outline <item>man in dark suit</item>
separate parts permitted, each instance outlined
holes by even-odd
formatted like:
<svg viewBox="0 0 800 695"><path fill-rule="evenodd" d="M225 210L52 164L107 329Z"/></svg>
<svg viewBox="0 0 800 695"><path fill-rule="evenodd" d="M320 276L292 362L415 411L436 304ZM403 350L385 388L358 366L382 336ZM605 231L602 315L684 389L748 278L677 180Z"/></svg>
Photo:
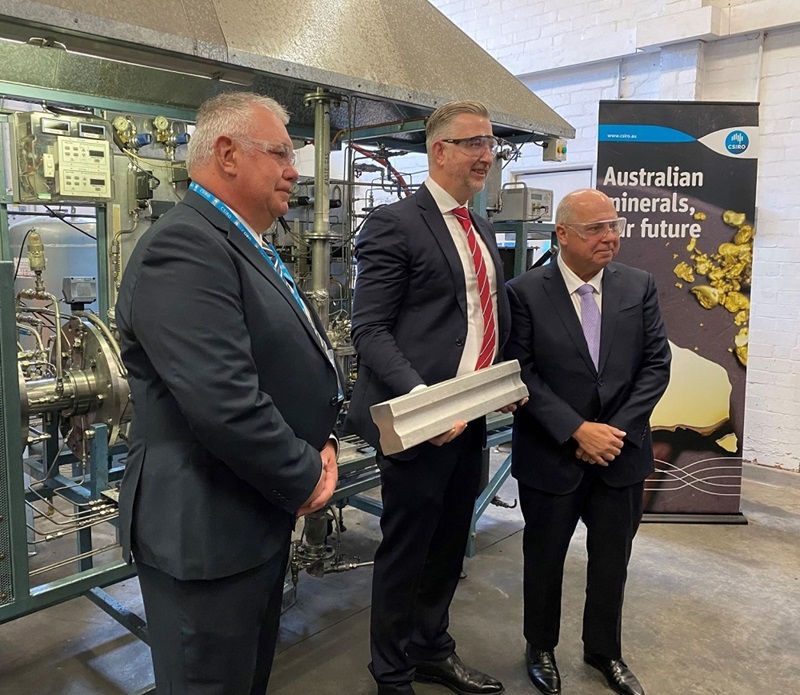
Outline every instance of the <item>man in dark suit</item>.
<svg viewBox="0 0 800 695"><path fill-rule="evenodd" d="M669 381L670 353L651 274L613 262L625 224L606 194L586 188L566 195L558 207L556 223L559 251L556 262L531 270L507 283L512 313L512 330L505 356L519 360L531 400L515 413L512 474L518 479L524 521L524 628L528 674L535 687L547 695L560 693L560 677L553 652L558 641L563 568L570 540L580 518L587 527L588 572L583 624L584 661L601 671L614 691L623 695L644 695L640 685L621 657L621 618L625 581L633 540L642 516L643 481L654 470L649 417Z"/></svg>
<svg viewBox="0 0 800 695"><path fill-rule="evenodd" d="M286 111L272 99L250 93L232 93L213 98L200 107L186 162L193 182L184 199L149 229L135 247L122 281L116 313L134 406L129 455L120 493L120 527L125 558L136 560L147 619L158 693L178 695L263 695L266 691L275 648L290 537L296 516L325 506L337 480L337 443L331 435L340 405L340 378L321 324L269 244L264 248L261 236L285 212L296 173Z"/></svg>
<svg viewBox="0 0 800 695"><path fill-rule="evenodd" d="M464 100L438 108L425 126L430 178L411 196L374 212L355 241L358 270L353 303L352 333L360 364L346 424L378 449L379 434L368 413L371 405L490 365L496 359L509 331L509 310L493 231L486 221L468 212L464 204L483 188L498 145L484 105ZM479 484L485 420L460 422L437 438L394 456L378 456L382 486L382 541L375 555L371 623L371 671L381 695L413 695L412 680L437 683L463 694L504 692L500 682L463 664L455 652L455 642L448 633L449 607L457 585Z"/></svg>

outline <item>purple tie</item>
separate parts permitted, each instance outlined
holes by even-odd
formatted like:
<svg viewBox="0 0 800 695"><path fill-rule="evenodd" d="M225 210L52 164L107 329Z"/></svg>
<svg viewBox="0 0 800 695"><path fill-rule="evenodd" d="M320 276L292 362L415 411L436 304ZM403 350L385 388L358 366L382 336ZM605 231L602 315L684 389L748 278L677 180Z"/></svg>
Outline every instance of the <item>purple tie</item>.
<svg viewBox="0 0 800 695"><path fill-rule="evenodd" d="M592 360L597 370L599 363L599 355L601 324L601 317L600 312L594 297L594 289L592 285L585 284L580 287L577 290L581 300L581 319L583 331Z"/></svg>

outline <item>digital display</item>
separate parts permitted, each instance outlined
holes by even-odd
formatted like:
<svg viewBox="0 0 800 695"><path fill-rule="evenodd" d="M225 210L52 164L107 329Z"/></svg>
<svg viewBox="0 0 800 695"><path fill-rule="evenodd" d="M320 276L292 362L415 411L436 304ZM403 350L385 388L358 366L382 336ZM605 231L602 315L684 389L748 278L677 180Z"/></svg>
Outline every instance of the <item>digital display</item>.
<svg viewBox="0 0 800 695"><path fill-rule="evenodd" d="M48 118L42 118L40 123L42 132L54 134L70 134L71 129L69 121L64 121Z"/></svg>
<svg viewBox="0 0 800 695"><path fill-rule="evenodd" d="M98 179L92 178L90 180L89 179L90 185L97 186L104 186L105 184L105 180L103 179Z"/></svg>
<svg viewBox="0 0 800 695"><path fill-rule="evenodd" d="M89 150L89 155L95 157L104 157L104 151L100 150Z"/></svg>
<svg viewBox="0 0 800 695"><path fill-rule="evenodd" d="M84 137L105 138L106 133L105 126L96 124L86 123L79 123L79 134Z"/></svg>

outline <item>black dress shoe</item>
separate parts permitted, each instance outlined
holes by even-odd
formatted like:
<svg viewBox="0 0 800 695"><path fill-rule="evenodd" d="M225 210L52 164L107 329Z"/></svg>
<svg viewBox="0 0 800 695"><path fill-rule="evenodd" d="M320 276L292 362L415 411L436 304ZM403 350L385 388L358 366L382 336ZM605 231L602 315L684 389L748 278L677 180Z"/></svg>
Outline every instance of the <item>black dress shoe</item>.
<svg viewBox="0 0 800 695"><path fill-rule="evenodd" d="M443 685L459 695L499 695L504 692L504 687L499 681L481 672L466 666L455 653L443 661L435 662L422 662L416 666L415 680L424 683L431 683Z"/></svg>
<svg viewBox="0 0 800 695"><path fill-rule="evenodd" d="M561 680L553 651L537 650L529 644L526 647L526 663L528 675L534 686L545 695L556 695L561 692Z"/></svg>
<svg viewBox="0 0 800 695"><path fill-rule="evenodd" d="M605 677L611 689L620 695L644 695L644 691L642 687L635 676L621 659L612 659L588 653L584 653L584 661L591 666L599 670Z"/></svg>

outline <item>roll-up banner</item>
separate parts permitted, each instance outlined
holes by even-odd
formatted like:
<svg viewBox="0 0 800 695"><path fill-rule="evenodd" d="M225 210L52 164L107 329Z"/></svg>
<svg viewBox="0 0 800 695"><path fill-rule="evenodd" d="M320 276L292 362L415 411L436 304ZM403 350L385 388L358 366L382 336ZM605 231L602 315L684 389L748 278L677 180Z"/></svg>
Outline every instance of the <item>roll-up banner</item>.
<svg viewBox="0 0 800 695"><path fill-rule="evenodd" d="M628 219L617 260L650 271L655 277L672 352L671 383L651 417L657 471L645 482L645 511L650 520L744 522L740 509L744 411L758 151L758 103L602 101L599 108L597 187L611 197L620 215Z"/></svg>

